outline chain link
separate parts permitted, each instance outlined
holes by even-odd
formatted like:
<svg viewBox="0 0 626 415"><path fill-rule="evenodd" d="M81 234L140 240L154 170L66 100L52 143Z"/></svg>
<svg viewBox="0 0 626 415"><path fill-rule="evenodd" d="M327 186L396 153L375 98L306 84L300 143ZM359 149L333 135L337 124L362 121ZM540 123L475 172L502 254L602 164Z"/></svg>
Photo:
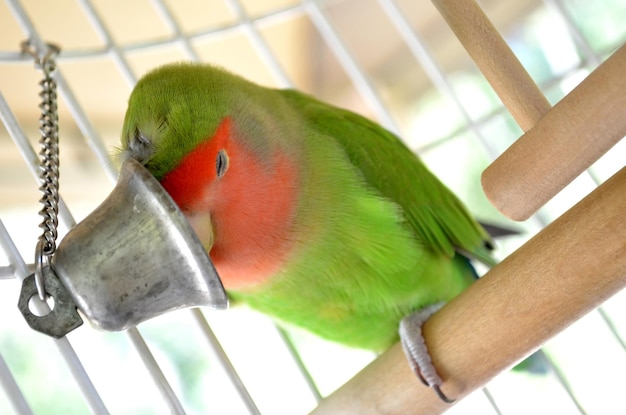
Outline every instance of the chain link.
<svg viewBox="0 0 626 415"><path fill-rule="evenodd" d="M43 78L39 83L41 90L40 94L41 102L39 106L41 113L39 124L41 150L39 154L41 158L41 170L40 174L41 184L39 189L43 195L40 202L43 206L39 213L43 220L39 227L43 229L43 233L40 237L36 247L35 258L36 269L35 280L39 298L44 301L47 296L43 274L43 268L49 265L56 248L56 240L58 235L59 171L58 120L56 82L53 77L56 67L55 58L60 52L60 48L52 44L46 44L44 51L38 51L29 40L21 43L22 52L29 54L34 58L35 66L43 71Z"/></svg>

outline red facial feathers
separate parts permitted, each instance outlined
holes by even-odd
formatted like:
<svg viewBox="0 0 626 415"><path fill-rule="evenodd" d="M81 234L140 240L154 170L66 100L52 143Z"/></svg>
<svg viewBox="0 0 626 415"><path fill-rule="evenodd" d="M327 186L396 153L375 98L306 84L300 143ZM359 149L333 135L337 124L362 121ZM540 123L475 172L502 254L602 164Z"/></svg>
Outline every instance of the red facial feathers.
<svg viewBox="0 0 626 415"><path fill-rule="evenodd" d="M210 215L215 239L210 255L226 289L245 288L264 281L279 269L293 245L293 223L297 202L298 175L297 162L279 151L269 160L263 160L239 142L240 138L232 139L232 119L228 117L222 120L213 137L204 141L182 159L179 165L164 177L161 183L187 216ZM219 150L227 154L229 166L223 176L218 178L216 170L216 160ZM203 240L203 235L197 235Z"/></svg>

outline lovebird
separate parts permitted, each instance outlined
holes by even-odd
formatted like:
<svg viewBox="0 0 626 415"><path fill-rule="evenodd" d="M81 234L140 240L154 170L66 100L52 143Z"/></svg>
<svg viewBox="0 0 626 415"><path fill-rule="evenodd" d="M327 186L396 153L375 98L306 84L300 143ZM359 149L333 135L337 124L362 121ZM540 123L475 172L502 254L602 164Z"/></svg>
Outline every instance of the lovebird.
<svg viewBox="0 0 626 415"><path fill-rule="evenodd" d="M357 348L382 351L400 339L412 367L423 381L447 401L420 332L421 324L442 304L454 298L477 278L470 258L493 266L490 237L453 193L433 175L413 152L395 135L361 115L327 104L298 91L264 88L216 66L197 63L172 63L153 70L140 79L130 96L121 138L120 159L134 158L146 167L180 207L209 255L232 301L243 303L282 322L302 327L324 338Z"/></svg>

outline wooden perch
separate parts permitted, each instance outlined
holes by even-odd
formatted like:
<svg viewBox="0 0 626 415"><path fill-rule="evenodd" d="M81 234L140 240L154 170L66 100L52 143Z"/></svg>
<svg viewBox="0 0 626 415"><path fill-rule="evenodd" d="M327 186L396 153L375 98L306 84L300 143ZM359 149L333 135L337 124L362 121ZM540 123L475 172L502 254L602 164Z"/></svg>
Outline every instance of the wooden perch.
<svg viewBox="0 0 626 415"><path fill-rule="evenodd" d="M626 134L626 117L624 113L626 100L626 45L621 48L551 110L550 104L503 39L474 0L432 0L453 31L519 125L526 133L504 153L484 172L482 180L485 193L493 205L504 214L515 220L525 220L592 164Z"/></svg>
<svg viewBox="0 0 626 415"><path fill-rule="evenodd" d="M474 0L431 0L435 5L454 33L521 128L526 131L533 127L551 108L550 104L498 32Z"/></svg>
<svg viewBox="0 0 626 415"><path fill-rule="evenodd" d="M484 191L493 205L506 215L515 220L525 220L535 212L575 178L596 161L626 134L626 45L624 45L593 72L551 110L529 131L520 138L485 170L482 177Z"/></svg>
<svg viewBox="0 0 626 415"><path fill-rule="evenodd" d="M626 285L626 196L626 168L624 168L561 217L546 228L437 313L424 326L424 335L434 363L444 381L443 389L446 395L458 399L483 386L491 379L537 349L545 342L607 299ZM311 415L375 415L439 414L451 407L438 399L432 391L421 384L411 371L400 346L395 345L320 404Z"/></svg>

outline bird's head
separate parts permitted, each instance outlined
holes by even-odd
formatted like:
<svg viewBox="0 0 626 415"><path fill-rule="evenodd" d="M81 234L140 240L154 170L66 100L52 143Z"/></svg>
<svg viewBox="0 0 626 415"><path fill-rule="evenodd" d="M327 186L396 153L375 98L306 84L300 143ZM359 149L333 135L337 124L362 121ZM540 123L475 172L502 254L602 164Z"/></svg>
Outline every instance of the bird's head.
<svg viewBox="0 0 626 415"><path fill-rule="evenodd" d="M122 134L119 159L134 158L143 164L160 182L186 216L213 260L226 288L243 288L260 282L277 270L292 246L291 233L296 206L299 175L299 156L294 139L299 133L277 91L258 86L225 71L205 64L171 64L150 72L138 82L130 97Z"/></svg>

